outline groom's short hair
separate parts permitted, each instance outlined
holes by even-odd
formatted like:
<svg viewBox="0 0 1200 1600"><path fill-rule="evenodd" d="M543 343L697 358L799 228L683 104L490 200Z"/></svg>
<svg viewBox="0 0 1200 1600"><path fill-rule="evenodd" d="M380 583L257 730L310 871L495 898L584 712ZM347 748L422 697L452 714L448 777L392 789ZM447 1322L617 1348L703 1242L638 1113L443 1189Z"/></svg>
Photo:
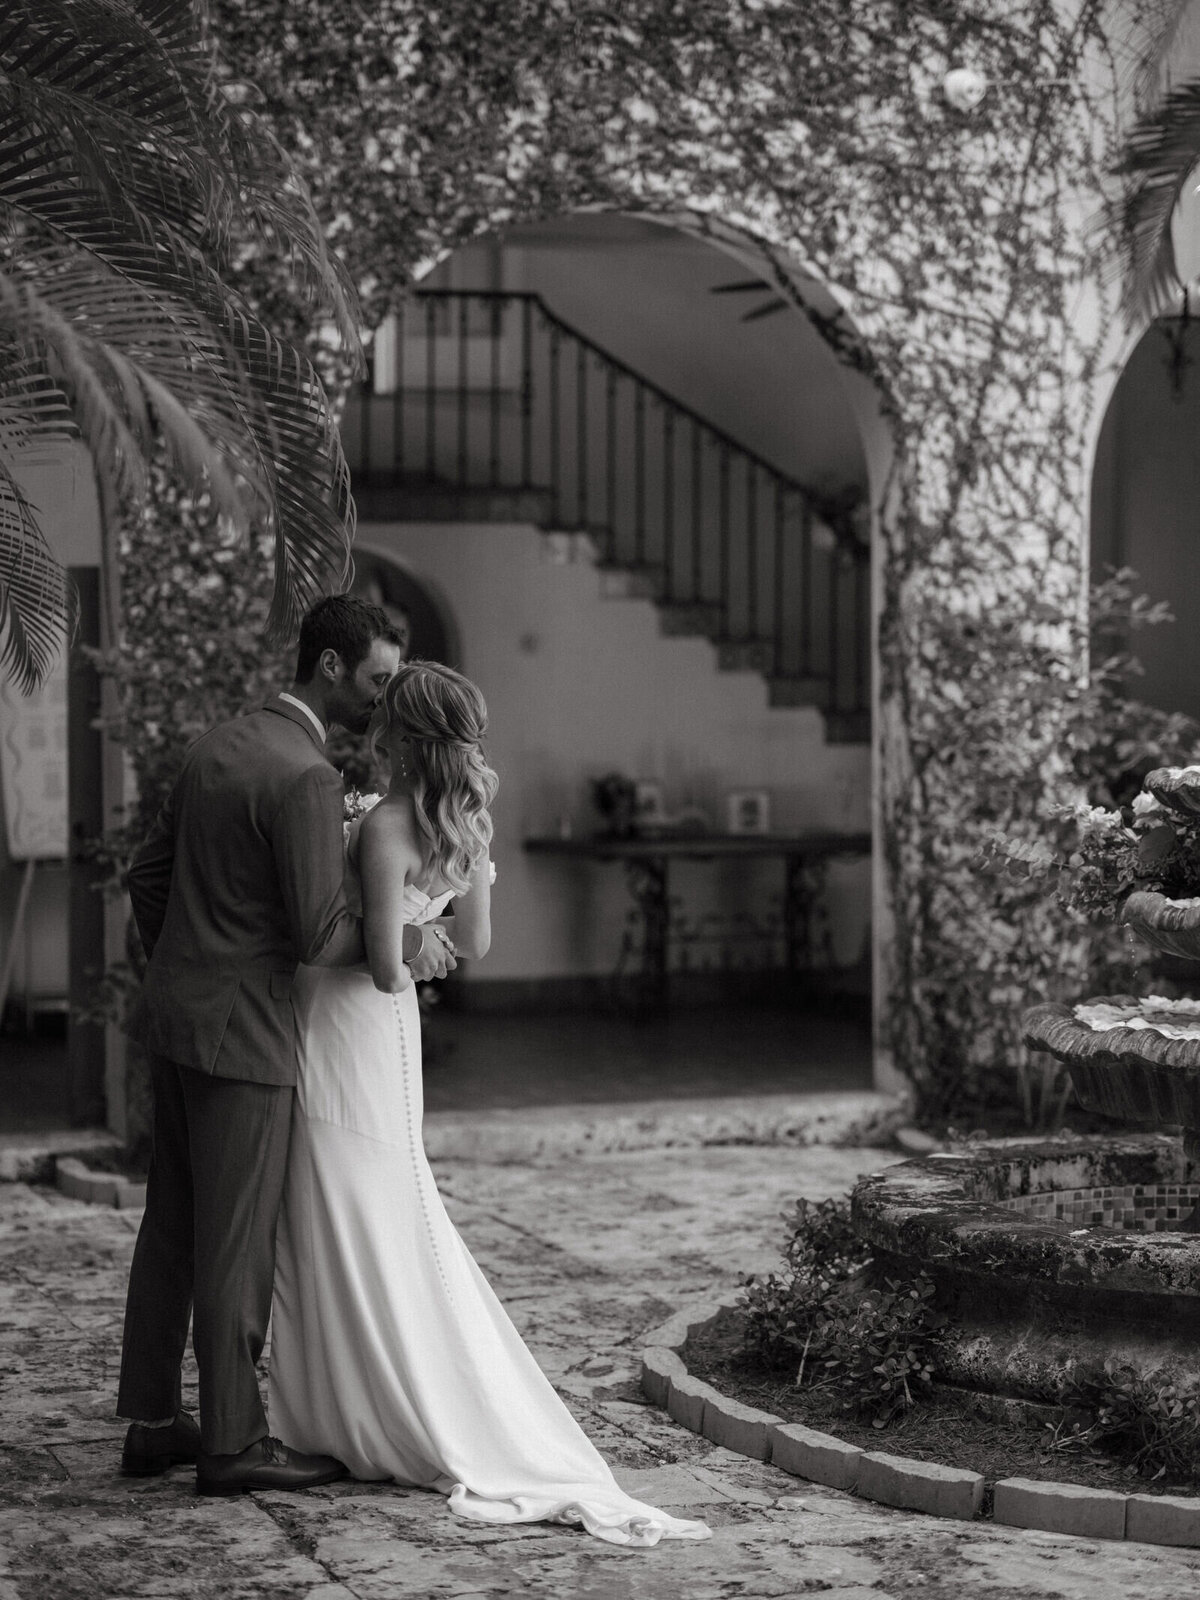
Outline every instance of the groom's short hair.
<svg viewBox="0 0 1200 1600"><path fill-rule="evenodd" d="M329 648L336 651L349 671L353 672L367 655L374 641L380 639L399 645L403 642L384 609L354 594L344 593L322 598L303 617L299 634L295 680L302 684L311 681L321 654Z"/></svg>

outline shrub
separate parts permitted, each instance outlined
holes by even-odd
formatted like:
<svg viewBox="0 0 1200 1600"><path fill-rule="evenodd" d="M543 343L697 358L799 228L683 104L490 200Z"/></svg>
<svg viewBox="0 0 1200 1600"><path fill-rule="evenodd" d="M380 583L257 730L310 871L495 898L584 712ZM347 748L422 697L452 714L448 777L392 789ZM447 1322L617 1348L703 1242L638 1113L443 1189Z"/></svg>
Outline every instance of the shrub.
<svg viewBox="0 0 1200 1600"><path fill-rule="evenodd" d="M1095 1421L1066 1443L1101 1443L1125 1459L1140 1475L1152 1478L1166 1476L1193 1481L1200 1480L1200 1383L1159 1382L1156 1374L1144 1375L1112 1356L1101 1366L1078 1368L1071 1383L1074 1396L1095 1415Z"/></svg>
<svg viewBox="0 0 1200 1600"><path fill-rule="evenodd" d="M827 1380L842 1396L845 1409L873 1415L874 1426L883 1427L931 1388L946 1317L934 1306L935 1284L924 1272L905 1282L887 1280L882 1286L839 1299L819 1328L824 1352L820 1359L820 1375L814 1375L813 1386Z"/></svg>
<svg viewBox="0 0 1200 1600"><path fill-rule="evenodd" d="M850 1227L848 1201L827 1199L815 1204L800 1198L791 1216L783 1216L789 1227L784 1253L784 1271L745 1279L746 1349L759 1363L771 1368L788 1366L806 1349L830 1296L866 1266L870 1257Z"/></svg>
<svg viewBox="0 0 1200 1600"><path fill-rule="evenodd" d="M848 1200L825 1200L816 1205L800 1199L790 1219L784 1271L744 1280L745 1350L755 1362L776 1369L796 1364L796 1384L808 1388L828 1387L839 1396L846 1410L871 1415L876 1426L883 1427L931 1386L945 1317L934 1307L934 1284L923 1272L907 1282L872 1283L870 1252L851 1227Z"/></svg>

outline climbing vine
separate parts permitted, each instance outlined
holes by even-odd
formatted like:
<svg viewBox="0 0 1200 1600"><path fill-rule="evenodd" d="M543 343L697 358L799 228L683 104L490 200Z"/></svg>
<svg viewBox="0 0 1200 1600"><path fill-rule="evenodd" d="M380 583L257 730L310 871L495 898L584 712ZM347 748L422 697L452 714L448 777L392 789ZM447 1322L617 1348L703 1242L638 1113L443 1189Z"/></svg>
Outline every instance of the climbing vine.
<svg viewBox="0 0 1200 1600"><path fill-rule="evenodd" d="M486 230L591 206L688 217L690 226L752 236L780 267L771 289L805 309L787 263L828 284L844 310L818 324L839 353L875 379L897 451L879 515L882 810L893 958L887 1013L895 1058L931 1111L985 1067L1019 1059L1016 1011L1059 982L1070 990L1086 982L1090 948L1049 909L1023 928L973 861L986 824L1035 828L1039 808L1079 792L1080 773L1062 749L1086 673L1082 539L1087 429L1116 346L1117 233L1099 224L1121 193L1112 175L1142 68L1175 9L1169 0L801 0L628 0L618 8L588 0L372 0L211 0L226 94L255 102L306 176L330 240L349 265L370 331L434 261ZM325 337L290 295L284 264L247 249L239 258L241 283L256 305L321 351ZM963 73L982 97L947 94L950 72Z"/></svg>

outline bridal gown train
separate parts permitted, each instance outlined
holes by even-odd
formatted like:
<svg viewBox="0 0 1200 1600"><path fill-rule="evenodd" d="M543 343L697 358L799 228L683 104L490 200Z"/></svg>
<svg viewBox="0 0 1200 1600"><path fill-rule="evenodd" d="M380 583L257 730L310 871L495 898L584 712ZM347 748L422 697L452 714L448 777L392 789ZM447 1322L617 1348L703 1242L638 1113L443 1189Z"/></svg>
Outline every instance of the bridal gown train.
<svg viewBox="0 0 1200 1600"><path fill-rule="evenodd" d="M648 1546L664 1538L707 1538L704 1523L676 1519L625 1494L537 1365L447 1215L423 1150L420 1024L414 987L394 997L377 991L365 972L301 967L294 988L301 1056L285 1194L280 1218L271 1341L269 1408L272 1431L294 1448L335 1454L355 1476L441 1490L458 1516L480 1522L574 1522L611 1543ZM432 899L412 886L406 890L406 920L428 921L439 915L450 895Z"/></svg>

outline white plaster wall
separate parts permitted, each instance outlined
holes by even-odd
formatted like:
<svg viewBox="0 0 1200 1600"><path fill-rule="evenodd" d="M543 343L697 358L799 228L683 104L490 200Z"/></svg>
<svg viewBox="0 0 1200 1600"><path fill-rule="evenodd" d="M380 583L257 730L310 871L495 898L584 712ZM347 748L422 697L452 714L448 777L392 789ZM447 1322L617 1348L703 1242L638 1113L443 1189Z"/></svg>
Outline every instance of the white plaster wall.
<svg viewBox="0 0 1200 1600"><path fill-rule="evenodd" d="M8 463L14 470L27 497L37 510L41 527L56 558L65 566L96 566L100 559L100 526L94 474L90 458L82 445L74 445L57 451L41 453L36 459L15 458Z"/></svg>
<svg viewBox="0 0 1200 1600"><path fill-rule="evenodd" d="M490 756L501 777L494 852L498 866L493 945L479 978L511 978L605 973L613 968L630 904L618 867L526 856L521 838L556 831L560 816L569 816L577 835L594 828L587 781L612 769L663 783L668 811L693 801L716 813L728 789L768 789L776 832L812 826L869 829L869 752L866 746L828 746L815 709L769 709L765 682L754 673L721 673L707 640L662 638L656 609L649 600L605 597L602 577L587 559L555 565L544 536L528 525L361 525L357 545L397 560L448 598L463 647L462 668L481 686L490 707ZM742 866L681 864L671 880L694 914L718 898L723 909L764 913L778 894L782 864L764 863L748 876ZM871 871L866 860L832 865L828 898L837 960L846 965L858 960L868 934Z"/></svg>

